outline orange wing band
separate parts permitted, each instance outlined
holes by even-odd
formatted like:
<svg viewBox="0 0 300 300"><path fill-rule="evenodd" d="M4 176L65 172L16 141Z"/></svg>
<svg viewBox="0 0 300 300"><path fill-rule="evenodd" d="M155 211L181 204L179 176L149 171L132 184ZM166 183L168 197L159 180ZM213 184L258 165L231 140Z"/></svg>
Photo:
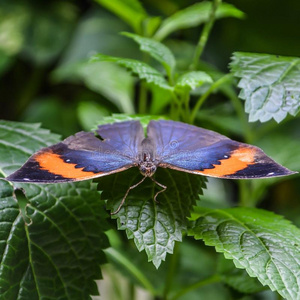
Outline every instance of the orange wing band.
<svg viewBox="0 0 300 300"><path fill-rule="evenodd" d="M227 159L221 160L221 164L219 165L214 165L214 169L206 169L202 171L198 172L205 175L216 176L223 176L232 175L239 171L240 171L255 163L255 155L256 151L255 148L252 148L242 147L232 152L231 156Z"/></svg>
<svg viewBox="0 0 300 300"><path fill-rule="evenodd" d="M44 153L37 154L34 158L39 164L40 168L53 174L62 176L66 178L75 179L85 178L95 176L95 173L91 172L87 172L83 171L83 168L75 168L76 164L66 163L59 155L49 152L42 152Z"/></svg>

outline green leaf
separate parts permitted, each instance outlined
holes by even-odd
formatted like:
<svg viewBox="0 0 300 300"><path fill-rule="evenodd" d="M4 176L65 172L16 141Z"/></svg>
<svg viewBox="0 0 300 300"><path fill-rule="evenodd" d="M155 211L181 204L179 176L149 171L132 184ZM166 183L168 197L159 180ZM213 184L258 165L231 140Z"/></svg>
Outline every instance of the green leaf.
<svg viewBox="0 0 300 300"><path fill-rule="evenodd" d="M138 33L142 33L142 21L147 18L147 14L143 8L138 0L116 0L112 1L108 0L96 0L96 2L97 2L115 14L123 20L128 24Z"/></svg>
<svg viewBox="0 0 300 300"><path fill-rule="evenodd" d="M156 33L154 37L158 40L162 40L164 39L173 32L182 29L199 26L200 24L204 23L208 20L211 9L211 2L201 2L190 6L182 10L177 12L168 18L163 21L160 27ZM239 18L244 17L244 13L236 8L232 5L226 3L222 3L218 8L216 12L216 18L232 17Z"/></svg>
<svg viewBox="0 0 300 300"><path fill-rule="evenodd" d="M157 268L165 258L167 253L173 253L174 241L181 241L182 235L187 229L189 212L196 200L204 185L203 177L161 168L155 174L155 180L167 187L166 191L158 195L156 204L153 199L156 193L162 189L148 178L144 182L134 189L130 191L119 213L113 216L113 218L118 218L118 228L126 231L128 237L133 239L139 251L145 250L149 259ZM139 182L142 178L137 168L132 168L130 170L113 175L104 177L99 181L99 189L103 191L103 198L108 200L107 205L112 212L116 210L129 187Z"/></svg>
<svg viewBox="0 0 300 300"><path fill-rule="evenodd" d="M191 71L193 72L188 72L180 76L177 81L175 85L175 88L180 89L187 89L192 90L204 84L205 83L212 83L213 81L211 77L206 73L201 71Z"/></svg>
<svg viewBox="0 0 300 300"><path fill-rule="evenodd" d="M263 285L268 285L273 291L275 290L286 299L299 299L300 291L298 276L300 269L300 230L282 217L263 210L247 208L236 208L220 210L213 210L202 208L196 208L196 216L198 219L191 233L197 239L203 239L206 245L214 246L218 252L222 252L227 259L232 259L237 267L245 269L251 277L257 277Z"/></svg>
<svg viewBox="0 0 300 300"><path fill-rule="evenodd" d="M265 289L255 277L250 277L245 270L239 269L236 268L232 261L227 260L223 257L219 257L218 264L218 272L222 278L222 281L239 292L248 294L252 293L256 293L261 291Z"/></svg>
<svg viewBox="0 0 300 300"><path fill-rule="evenodd" d="M127 121L132 120L136 120L140 121L141 124L145 131L148 124L151 120L165 119L163 117L155 115L147 115L143 116L137 115L115 114L113 114L110 116L105 117L98 121L98 125L101 125L111 123Z"/></svg>
<svg viewBox="0 0 300 300"><path fill-rule="evenodd" d="M0 293L3 299L89 299L89 295L98 293L94 280L101 277L99 265L105 262L105 256L102 250L108 246L108 242L104 232L107 228L106 215L103 209L103 203L98 200L100 196L95 184L90 181L75 183L44 185L26 184L16 184L15 186L25 192L26 198L20 191L14 192L13 187L10 183L2 179L0 184ZM38 124L29 124L0 121L0 152L1 172L6 176L22 165L31 154L41 148L60 141L58 136L40 128Z"/></svg>
<svg viewBox="0 0 300 300"><path fill-rule="evenodd" d="M171 90L172 90L172 87L168 85L168 84L163 75L155 69L143 62L137 60L108 56L100 54L91 57L90 61L93 63L98 62L105 61L109 61L117 63L117 64L130 70L133 74L137 75L140 79L144 79L147 83L152 83L159 86L164 89Z"/></svg>
<svg viewBox="0 0 300 300"><path fill-rule="evenodd" d="M7 182L0 179L0 257L1 261L0 266L0 294L5 297L2 299L17 299L17 296L20 282L26 274L28 267L28 247L25 235L25 230L24 221L20 212L17 201L14 197L13 187ZM36 292L32 291L32 299L37 299Z"/></svg>
<svg viewBox="0 0 300 300"><path fill-rule="evenodd" d="M121 34L131 38L140 45L140 49L145 52L149 54L155 59L163 65L168 75L168 77L171 77L175 67L176 62L174 57L171 51L166 46L161 43L150 38L141 37L141 36L134 34L125 32Z"/></svg>
<svg viewBox="0 0 300 300"><path fill-rule="evenodd" d="M241 78L238 85L241 88L240 97L246 101L245 106L245 110L249 115L249 121L253 122L259 120L264 123L272 118L279 122L286 118L288 113L294 116L298 113L300 105L300 59L295 57L286 57L264 54L237 52L233 54L232 61L230 65L231 71L236 77Z"/></svg>

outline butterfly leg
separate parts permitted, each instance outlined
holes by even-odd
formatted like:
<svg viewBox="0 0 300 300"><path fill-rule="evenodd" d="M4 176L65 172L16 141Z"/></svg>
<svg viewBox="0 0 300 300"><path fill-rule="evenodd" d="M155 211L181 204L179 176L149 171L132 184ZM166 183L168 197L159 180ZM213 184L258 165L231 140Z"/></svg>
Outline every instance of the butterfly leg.
<svg viewBox="0 0 300 300"><path fill-rule="evenodd" d="M151 177L150 178L151 180L158 185L163 188L163 189L159 191L155 194L154 199L155 202L159 203L156 199L159 194L163 192L167 189L167 186L164 185L158 182L154 179Z"/></svg>
<svg viewBox="0 0 300 300"><path fill-rule="evenodd" d="M147 177L143 177L139 182L129 187L122 200L116 211L112 212L111 211L111 215L117 214L120 210L124 203L126 199L128 194L130 191L131 190L135 188L143 182L146 178Z"/></svg>

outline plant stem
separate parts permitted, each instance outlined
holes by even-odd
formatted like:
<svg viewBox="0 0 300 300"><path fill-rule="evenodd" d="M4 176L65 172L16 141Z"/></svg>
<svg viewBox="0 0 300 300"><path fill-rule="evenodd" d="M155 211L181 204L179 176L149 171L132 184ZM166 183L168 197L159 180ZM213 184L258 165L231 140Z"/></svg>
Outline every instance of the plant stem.
<svg viewBox="0 0 300 300"><path fill-rule="evenodd" d="M117 261L125 267L142 285L150 293L155 297L156 293L155 289L151 283L139 269L129 260L118 251L112 248L109 248L105 250L105 252L108 256Z"/></svg>
<svg viewBox="0 0 300 300"><path fill-rule="evenodd" d="M171 286L174 278L175 272L177 266L179 255L178 246L179 248L179 243L175 243L173 254L170 258L171 260L169 265L164 288L163 295L163 299L168 299L168 295L170 290L171 290Z"/></svg>
<svg viewBox="0 0 300 300"><path fill-rule="evenodd" d="M227 81L231 80L231 74L226 74L226 75L222 77L213 83L210 87L198 100L192 111L190 119L190 123L193 124L195 120L197 113L200 108L209 95L216 89Z"/></svg>
<svg viewBox="0 0 300 300"><path fill-rule="evenodd" d="M221 277L218 275L214 275L212 276L207 278L203 280L197 282L188 286L173 296L170 300L173 300L177 299L183 295L191 291L209 284L216 283L221 281Z"/></svg>
<svg viewBox="0 0 300 300"><path fill-rule="evenodd" d="M231 90L226 92L227 97L229 97L234 108L240 120L244 135L245 141L245 142L250 143L252 143L253 139L253 136L250 128L249 125L246 114L245 114L243 105L242 105L241 101L237 96L235 92L236 91Z"/></svg>
<svg viewBox="0 0 300 300"><path fill-rule="evenodd" d="M191 64L190 69L195 70L197 70L199 60L207 42L209 35L215 20L215 17L216 11L219 6L222 2L222 0L213 0L213 1L209 17L206 23L205 24L200 37L194 53L193 63Z"/></svg>
<svg viewBox="0 0 300 300"><path fill-rule="evenodd" d="M142 81L140 82L139 97L139 114L144 114L146 113L147 105L147 89L144 81Z"/></svg>

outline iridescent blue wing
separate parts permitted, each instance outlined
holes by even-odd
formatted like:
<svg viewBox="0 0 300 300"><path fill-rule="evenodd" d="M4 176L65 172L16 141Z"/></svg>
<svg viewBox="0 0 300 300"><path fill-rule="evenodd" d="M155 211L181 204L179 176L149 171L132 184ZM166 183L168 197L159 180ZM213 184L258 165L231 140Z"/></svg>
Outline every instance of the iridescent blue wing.
<svg viewBox="0 0 300 300"><path fill-rule="evenodd" d="M104 125L99 126L95 134L91 132L80 132L55 145L42 149L30 157L26 163L18 170L6 178L12 181L25 182L50 183L56 182L79 181L98 177L122 171L136 165L137 161L139 145L144 137L144 133L141 125L139 121L129 121Z"/></svg>
<svg viewBox="0 0 300 300"><path fill-rule="evenodd" d="M238 179L247 178L262 178L289 175L295 173L280 165L265 154L260 148L246 144L237 142L215 132L184 123L172 121L161 120L159 121L151 121L148 126L148 137L154 140L156 144L156 157L158 161L158 166L203 175L221 178L234 178Z"/></svg>

